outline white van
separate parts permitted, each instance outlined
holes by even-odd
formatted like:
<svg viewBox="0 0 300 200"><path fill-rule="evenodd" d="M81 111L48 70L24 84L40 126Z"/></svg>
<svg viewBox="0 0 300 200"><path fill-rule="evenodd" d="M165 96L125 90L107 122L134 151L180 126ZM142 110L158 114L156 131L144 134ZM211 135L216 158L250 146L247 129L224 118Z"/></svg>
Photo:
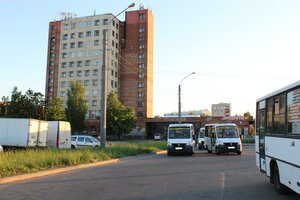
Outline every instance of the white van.
<svg viewBox="0 0 300 200"><path fill-rule="evenodd" d="M188 153L189 155L193 155L195 142L194 141L194 128L193 124L170 124L168 128L167 144L168 144L167 150L167 154L169 155L177 153Z"/></svg>
<svg viewBox="0 0 300 200"><path fill-rule="evenodd" d="M217 154L229 152L233 152L238 154L239 156L242 152L242 144L238 128L236 124L208 124L206 125L205 126L205 144L207 148L208 153L214 152Z"/></svg>

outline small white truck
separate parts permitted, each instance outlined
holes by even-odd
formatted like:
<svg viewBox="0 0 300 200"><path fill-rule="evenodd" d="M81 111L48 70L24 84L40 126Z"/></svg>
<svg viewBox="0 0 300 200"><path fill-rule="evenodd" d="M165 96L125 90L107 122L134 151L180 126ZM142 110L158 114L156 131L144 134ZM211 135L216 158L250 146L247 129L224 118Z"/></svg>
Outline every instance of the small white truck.
<svg viewBox="0 0 300 200"><path fill-rule="evenodd" d="M0 118L0 143L4 148L7 147L46 147L46 143L48 130L48 122L34 119L26 118Z"/></svg>
<svg viewBox="0 0 300 200"><path fill-rule="evenodd" d="M47 147L63 149L63 148L67 149L71 148L71 127L69 122L63 121L49 121L49 128L47 138Z"/></svg>

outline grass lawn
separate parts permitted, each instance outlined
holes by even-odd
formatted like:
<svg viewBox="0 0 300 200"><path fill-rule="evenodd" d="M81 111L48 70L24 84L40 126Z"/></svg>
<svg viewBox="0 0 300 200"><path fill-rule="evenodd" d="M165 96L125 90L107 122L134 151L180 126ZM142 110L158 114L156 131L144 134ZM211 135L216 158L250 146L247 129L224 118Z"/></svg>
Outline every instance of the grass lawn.
<svg viewBox="0 0 300 200"><path fill-rule="evenodd" d="M152 153L166 149L166 141L153 141L149 142L124 144L110 146L104 149L94 148L89 149L89 148L77 150L69 149L31 149L23 150L7 151L0 154L0 178L23 174L30 173L56 168L68 166L72 166L87 163L97 162L112 159L120 158L128 156L134 156L140 154L148 153Z"/></svg>

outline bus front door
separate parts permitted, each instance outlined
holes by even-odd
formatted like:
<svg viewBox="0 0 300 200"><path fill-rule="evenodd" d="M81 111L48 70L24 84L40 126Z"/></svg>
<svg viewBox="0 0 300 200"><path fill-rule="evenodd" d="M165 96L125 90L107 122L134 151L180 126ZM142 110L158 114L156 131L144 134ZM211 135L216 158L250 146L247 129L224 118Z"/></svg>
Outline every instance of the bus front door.
<svg viewBox="0 0 300 200"><path fill-rule="evenodd" d="M265 109L261 109L260 111L259 109L259 117L257 126L259 127L258 132L259 130L259 147L260 165L260 170L265 172L266 171L265 154L265 134L266 128L265 130L266 123L265 125L266 119L266 111Z"/></svg>

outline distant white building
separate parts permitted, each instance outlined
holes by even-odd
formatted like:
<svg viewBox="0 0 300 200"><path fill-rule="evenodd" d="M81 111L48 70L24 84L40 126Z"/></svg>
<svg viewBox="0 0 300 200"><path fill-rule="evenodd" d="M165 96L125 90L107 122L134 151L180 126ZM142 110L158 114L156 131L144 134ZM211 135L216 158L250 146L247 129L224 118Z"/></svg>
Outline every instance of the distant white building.
<svg viewBox="0 0 300 200"><path fill-rule="evenodd" d="M231 116L231 108L230 103L220 103L218 104L212 104L212 108L211 113L212 111L212 116Z"/></svg>
<svg viewBox="0 0 300 200"><path fill-rule="evenodd" d="M203 110L198 110L186 111L182 111L181 116L184 117L195 117L206 116L210 116L211 114L211 112L209 110L205 109ZM177 112L173 112L171 113L166 113L165 112L164 117L178 117L178 113Z"/></svg>

